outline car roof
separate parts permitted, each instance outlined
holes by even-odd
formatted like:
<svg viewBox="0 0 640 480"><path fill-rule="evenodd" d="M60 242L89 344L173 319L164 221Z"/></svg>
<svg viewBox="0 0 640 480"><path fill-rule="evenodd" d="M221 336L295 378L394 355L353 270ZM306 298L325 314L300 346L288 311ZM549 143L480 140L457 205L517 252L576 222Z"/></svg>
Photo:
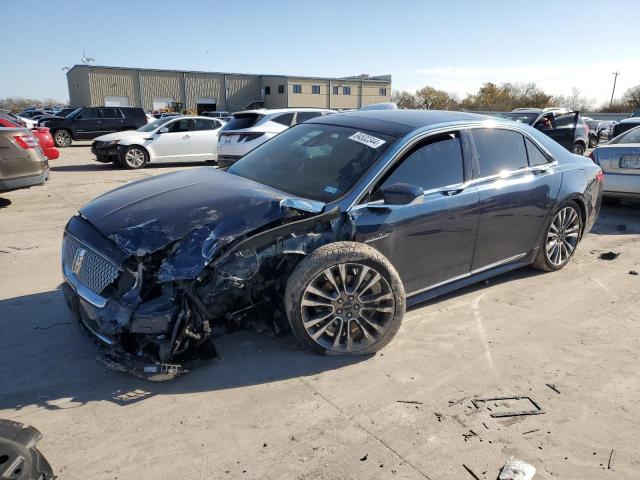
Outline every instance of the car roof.
<svg viewBox="0 0 640 480"><path fill-rule="evenodd" d="M618 123L640 123L640 117L631 117L620 120Z"/></svg>
<svg viewBox="0 0 640 480"><path fill-rule="evenodd" d="M490 121L498 123L514 123L507 120L503 121L498 118L479 114L456 111L424 110L403 110L373 110L361 111L357 110L338 113L312 119L308 123L322 123L361 128L397 136L406 134L417 129L439 124Z"/></svg>
<svg viewBox="0 0 640 480"><path fill-rule="evenodd" d="M233 113L233 115L238 114L248 114L253 113L262 115L266 115L284 113L297 112L314 111L335 112L335 110L327 109L323 108L303 107L297 108L294 107L290 108L268 109L258 109L238 111Z"/></svg>

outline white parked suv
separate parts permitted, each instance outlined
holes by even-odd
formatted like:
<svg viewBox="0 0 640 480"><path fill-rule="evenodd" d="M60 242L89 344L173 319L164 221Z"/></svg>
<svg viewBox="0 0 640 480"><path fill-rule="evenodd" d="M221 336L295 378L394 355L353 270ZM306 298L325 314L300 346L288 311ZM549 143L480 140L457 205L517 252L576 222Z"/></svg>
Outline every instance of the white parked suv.
<svg viewBox="0 0 640 480"><path fill-rule="evenodd" d="M215 161L217 157L217 149L218 135L225 122L207 117L185 116L159 118L136 130L118 132L101 136L95 139L91 149L98 161L105 163L111 162L118 163L129 169L137 169L143 167L148 163L177 162Z"/></svg>
<svg viewBox="0 0 640 480"><path fill-rule="evenodd" d="M335 113L334 110L314 108L285 108L281 109L261 109L236 112L220 132L218 143L218 164L221 168L230 165L250 151L285 130L294 125L319 116Z"/></svg>

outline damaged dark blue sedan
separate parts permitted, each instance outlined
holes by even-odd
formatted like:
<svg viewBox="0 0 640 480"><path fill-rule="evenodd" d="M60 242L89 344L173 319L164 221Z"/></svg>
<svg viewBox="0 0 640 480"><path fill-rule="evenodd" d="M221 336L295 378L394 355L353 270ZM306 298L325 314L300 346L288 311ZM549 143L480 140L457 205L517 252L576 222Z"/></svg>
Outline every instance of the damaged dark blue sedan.
<svg viewBox="0 0 640 480"><path fill-rule="evenodd" d="M559 270L569 262L582 236L591 228L598 214L602 189L602 171L586 157L575 155L530 126L470 114L453 112L388 110L351 112L320 117L287 130L245 156L225 172L209 167L185 170L139 181L104 194L81 209L66 225L62 253L65 298L73 314L104 349L102 359L110 366L153 379L166 379L181 373L192 359L215 355L214 337L253 324L280 333L291 330L302 344L321 354L369 354L385 346L397 333L407 306L527 264L546 271Z"/></svg>

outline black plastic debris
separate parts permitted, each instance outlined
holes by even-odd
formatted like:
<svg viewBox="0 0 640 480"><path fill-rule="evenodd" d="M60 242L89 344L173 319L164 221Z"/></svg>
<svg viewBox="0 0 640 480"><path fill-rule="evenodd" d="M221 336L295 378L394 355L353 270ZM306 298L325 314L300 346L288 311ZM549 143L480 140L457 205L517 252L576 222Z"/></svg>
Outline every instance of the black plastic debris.
<svg viewBox="0 0 640 480"><path fill-rule="evenodd" d="M634 270L630 270L628 273L629 275L633 275L635 276L639 275L638 271Z"/></svg>
<svg viewBox="0 0 640 480"><path fill-rule="evenodd" d="M620 254L621 253L617 253L610 251L609 252L601 253L599 257L602 260L608 260L608 261L616 259Z"/></svg>
<svg viewBox="0 0 640 480"><path fill-rule="evenodd" d="M367 460L368 458L368 453L365 453L365 455L359 459L361 460L359 461L363 462Z"/></svg>
<svg viewBox="0 0 640 480"><path fill-rule="evenodd" d="M511 397L501 397L482 399L474 399L471 401L474 407L478 410L482 404L493 412L489 415L493 418L500 418L517 416L536 415L544 414L544 411L534 400L527 396L515 396ZM516 409L516 405L522 408L523 409ZM489 403L493 405L489 409ZM499 409L505 409L502 411Z"/></svg>
<svg viewBox="0 0 640 480"><path fill-rule="evenodd" d="M42 438L42 434L35 428L31 426L26 427L22 424L14 421L0 419L0 479L23 480L52 480L56 478L48 462L36 447L37 442Z"/></svg>

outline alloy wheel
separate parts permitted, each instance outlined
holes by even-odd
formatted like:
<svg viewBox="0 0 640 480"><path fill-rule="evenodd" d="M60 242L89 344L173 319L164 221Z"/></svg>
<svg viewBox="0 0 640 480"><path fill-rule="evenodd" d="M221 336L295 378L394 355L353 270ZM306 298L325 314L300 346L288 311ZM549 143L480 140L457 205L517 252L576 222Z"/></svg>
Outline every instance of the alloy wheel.
<svg viewBox="0 0 640 480"><path fill-rule="evenodd" d="M563 207L555 216L548 229L546 241L546 252L549 262L556 266L560 266L566 263L576 248L579 238L580 220L579 213L572 207Z"/></svg>
<svg viewBox="0 0 640 480"><path fill-rule="evenodd" d="M139 168L143 166L145 162L145 155L143 151L139 149L135 148L131 148L126 152L125 157L125 161L129 167L134 168Z"/></svg>
<svg viewBox="0 0 640 480"><path fill-rule="evenodd" d="M310 338L326 350L338 353L351 353L364 349L377 342L388 330L395 312L394 296L390 286L386 279L372 267L355 263L333 265L315 276L307 286L302 296L301 309L303 325Z"/></svg>
<svg viewBox="0 0 640 480"><path fill-rule="evenodd" d="M56 143L62 147L66 147L70 145L71 145L72 141L70 134L65 130L60 130L55 133L55 137Z"/></svg>

